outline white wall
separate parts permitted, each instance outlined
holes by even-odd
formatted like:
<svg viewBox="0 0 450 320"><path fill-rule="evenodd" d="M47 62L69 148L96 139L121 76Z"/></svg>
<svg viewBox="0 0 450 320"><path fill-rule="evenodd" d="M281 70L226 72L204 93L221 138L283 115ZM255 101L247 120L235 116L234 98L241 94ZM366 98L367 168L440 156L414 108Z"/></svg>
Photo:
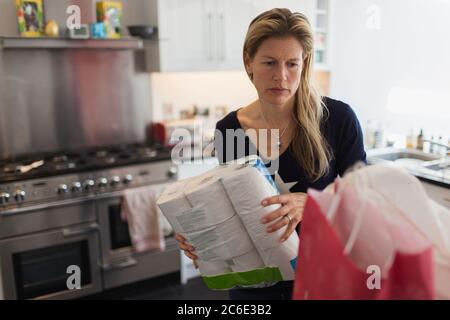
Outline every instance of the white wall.
<svg viewBox="0 0 450 320"><path fill-rule="evenodd" d="M331 95L351 104L359 116L363 125L368 118L375 122L381 121L391 131L408 133L410 127L416 130L423 127L428 134L439 134L450 136L450 101L446 101L446 115L442 115L443 107L430 104L422 106L428 111L427 116L408 114L394 114L386 111L388 96L391 88L397 87L444 93L450 93L450 0L331 0L333 6L331 26L332 32L331 46L332 62ZM367 24L369 16L366 10L370 5L377 5L380 10L380 30L368 29Z"/></svg>

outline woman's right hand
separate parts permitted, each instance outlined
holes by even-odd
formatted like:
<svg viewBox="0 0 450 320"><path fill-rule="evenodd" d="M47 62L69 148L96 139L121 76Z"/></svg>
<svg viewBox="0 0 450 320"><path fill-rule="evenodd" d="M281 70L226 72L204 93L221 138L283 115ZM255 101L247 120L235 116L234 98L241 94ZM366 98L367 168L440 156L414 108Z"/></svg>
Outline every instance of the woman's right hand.
<svg viewBox="0 0 450 320"><path fill-rule="evenodd" d="M196 269L198 268L197 260L198 258L194 252L195 248L190 244L187 241L186 243L186 239L180 234L176 233L175 235L175 239L179 242L179 248L184 251L184 254L193 261L193 263Z"/></svg>

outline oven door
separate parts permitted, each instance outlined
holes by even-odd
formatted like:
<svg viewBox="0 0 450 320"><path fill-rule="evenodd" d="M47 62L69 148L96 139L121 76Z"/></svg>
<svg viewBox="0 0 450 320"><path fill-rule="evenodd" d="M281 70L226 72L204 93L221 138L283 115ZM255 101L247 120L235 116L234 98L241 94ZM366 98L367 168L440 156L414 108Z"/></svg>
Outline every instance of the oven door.
<svg viewBox="0 0 450 320"><path fill-rule="evenodd" d="M101 270L99 266L99 251L98 225L95 221L50 231L21 236L0 241L1 265L1 276L4 299L68 299L75 298L101 291ZM77 284L81 286L76 288Z"/></svg>
<svg viewBox="0 0 450 320"><path fill-rule="evenodd" d="M100 200L97 205L99 222L102 227L101 234L101 238L102 256L103 260L111 260L123 256L127 256L132 252L131 241L128 225L121 217L122 204L123 200L123 192L114 193L114 197Z"/></svg>
<svg viewBox="0 0 450 320"><path fill-rule="evenodd" d="M117 192L98 202L98 216L101 227L101 237L102 257L103 279L105 288L111 288L130 283L173 272L180 271L180 259L179 250L176 242L173 237L165 237L166 248L164 252L154 251L148 251L140 253L135 253L132 247L128 226L126 222L122 220L121 215L123 196L123 192Z"/></svg>

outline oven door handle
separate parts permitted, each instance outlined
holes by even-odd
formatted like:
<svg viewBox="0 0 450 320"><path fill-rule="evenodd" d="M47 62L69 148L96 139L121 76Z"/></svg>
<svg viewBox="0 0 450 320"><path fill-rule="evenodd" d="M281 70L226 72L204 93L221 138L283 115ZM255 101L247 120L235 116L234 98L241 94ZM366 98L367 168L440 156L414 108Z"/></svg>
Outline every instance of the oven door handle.
<svg viewBox="0 0 450 320"><path fill-rule="evenodd" d="M84 227L76 228L66 228L62 230L62 233L64 237L69 237L81 235L88 234L92 232L96 231L99 229L99 225L96 223L92 223L89 225Z"/></svg>
<svg viewBox="0 0 450 320"><path fill-rule="evenodd" d="M104 263L102 267L104 271L111 271L109 270L124 268L133 266L137 264L137 262L134 258L130 257L126 257L128 258L124 261L119 263L108 264L110 263Z"/></svg>

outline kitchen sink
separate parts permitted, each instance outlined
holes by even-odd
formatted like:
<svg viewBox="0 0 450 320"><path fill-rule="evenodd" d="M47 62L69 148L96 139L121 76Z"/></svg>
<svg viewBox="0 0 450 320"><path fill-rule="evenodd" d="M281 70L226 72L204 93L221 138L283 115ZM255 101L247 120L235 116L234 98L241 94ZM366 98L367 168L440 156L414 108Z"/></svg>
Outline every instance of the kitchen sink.
<svg viewBox="0 0 450 320"><path fill-rule="evenodd" d="M444 179L446 176L449 180L450 178L450 160L446 159L442 159L444 160L440 160L428 162L423 164L423 167L427 170L431 170L443 175Z"/></svg>
<svg viewBox="0 0 450 320"><path fill-rule="evenodd" d="M438 155L429 154L418 150L402 149L384 148L386 149L379 149L369 150L367 153L369 162L374 161L374 162L383 161L394 161L402 159L411 159L416 161L414 162L419 162L432 161L441 159L442 158Z"/></svg>
<svg viewBox="0 0 450 320"><path fill-rule="evenodd" d="M384 163L382 162L394 163L408 170L412 174L420 178L424 178L430 180L439 182L450 186L450 160L446 159L439 155L430 154L417 150L405 149L385 148L383 149L373 149L367 151L367 160L369 164Z"/></svg>
<svg viewBox="0 0 450 320"><path fill-rule="evenodd" d="M432 170L439 171L446 170L450 170L450 162L447 161L447 162L432 164L428 165L424 165L425 168Z"/></svg>

